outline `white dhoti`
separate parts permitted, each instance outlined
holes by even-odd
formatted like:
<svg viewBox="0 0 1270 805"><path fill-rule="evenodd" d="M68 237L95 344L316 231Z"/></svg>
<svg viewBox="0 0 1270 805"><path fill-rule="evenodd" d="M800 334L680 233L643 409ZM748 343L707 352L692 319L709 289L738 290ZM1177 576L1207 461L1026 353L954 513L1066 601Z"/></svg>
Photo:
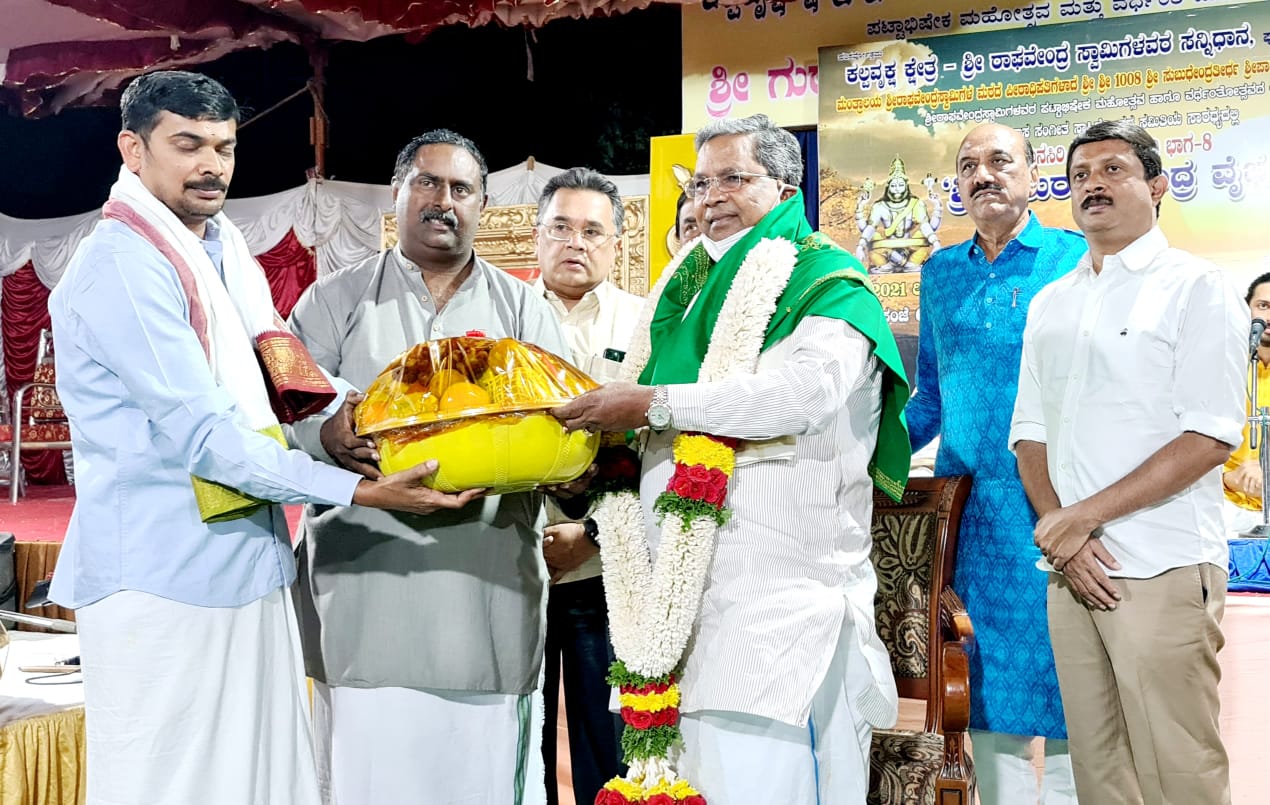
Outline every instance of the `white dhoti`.
<svg viewBox="0 0 1270 805"><path fill-rule="evenodd" d="M1077 805L1076 787L1067 740L1014 735L976 730L971 732L971 752L981 805ZM1035 761L1038 750L1043 752L1043 774L1038 787Z"/></svg>
<svg viewBox="0 0 1270 805"><path fill-rule="evenodd" d="M856 644L850 623L844 625L835 655L814 698L808 725L800 727L761 717L736 712L706 711L684 714L680 722L685 746L678 765L681 774L699 790L711 805L753 805L757 803L780 803L784 805L865 805L869 778L869 756L872 728L852 704L860 692L876 684L865 658L850 649Z"/></svg>
<svg viewBox="0 0 1270 805"><path fill-rule="evenodd" d="M87 752L87 805L190 805L213 802L247 805L315 805L319 802L297 628L290 596L276 589L263 598L238 608L210 608L184 604L141 592L121 591L77 610L85 692Z"/></svg>
<svg viewBox="0 0 1270 805"><path fill-rule="evenodd" d="M418 690L405 688L355 688L314 683L314 723L320 784L324 805L383 805L387 803L425 803L432 805L540 805L546 802L542 750L542 693L527 695Z"/></svg>

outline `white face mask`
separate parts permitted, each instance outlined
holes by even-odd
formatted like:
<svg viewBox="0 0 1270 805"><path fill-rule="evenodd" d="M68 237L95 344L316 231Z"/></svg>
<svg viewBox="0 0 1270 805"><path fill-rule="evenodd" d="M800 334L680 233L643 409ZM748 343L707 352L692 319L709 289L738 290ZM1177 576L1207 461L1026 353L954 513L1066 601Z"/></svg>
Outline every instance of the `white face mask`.
<svg viewBox="0 0 1270 805"><path fill-rule="evenodd" d="M711 259L717 262L740 240L754 227L747 227L719 241L713 241L708 236L702 235L702 245Z"/></svg>

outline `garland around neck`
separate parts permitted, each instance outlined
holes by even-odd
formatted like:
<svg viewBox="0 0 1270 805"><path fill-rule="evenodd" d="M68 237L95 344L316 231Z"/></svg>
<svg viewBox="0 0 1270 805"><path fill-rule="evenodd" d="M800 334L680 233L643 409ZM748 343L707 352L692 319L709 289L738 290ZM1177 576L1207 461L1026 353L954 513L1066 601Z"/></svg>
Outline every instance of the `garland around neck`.
<svg viewBox="0 0 1270 805"><path fill-rule="evenodd" d="M642 506L637 492L617 492L605 496L594 514L602 536L602 556L615 652L630 671L652 678L668 674L678 666L696 618L719 524L713 518L665 515L656 565L652 564ZM759 241L745 257L721 307L697 382L712 382L756 371L767 327L797 262L797 247L782 237ZM664 288L691 249L685 249L663 272L646 303L623 365L621 380L636 382L651 357L650 324Z"/></svg>

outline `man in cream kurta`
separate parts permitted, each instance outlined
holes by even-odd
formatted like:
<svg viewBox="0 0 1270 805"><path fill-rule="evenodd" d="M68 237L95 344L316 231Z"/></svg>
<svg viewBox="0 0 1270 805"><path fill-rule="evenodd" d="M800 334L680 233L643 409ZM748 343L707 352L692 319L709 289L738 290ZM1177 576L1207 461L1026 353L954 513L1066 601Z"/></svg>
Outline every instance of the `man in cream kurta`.
<svg viewBox="0 0 1270 805"><path fill-rule="evenodd" d="M394 516L356 507L311 506L305 512L298 598L307 669L316 681L319 772L327 800L342 805L396 802L509 804L542 801L542 775L530 737L530 695L538 684L543 648L543 610L546 574L539 547L542 495L527 493L479 498L459 510L424 517ZM291 314L292 327L325 369L364 390L388 362L413 344L479 330L491 338L513 337L567 356L568 347L550 309L528 286L476 256L471 247L483 202L485 165L474 145L450 131L423 134L401 151L393 183L401 238L399 246L363 263L326 276L306 292ZM293 429L294 438L317 456L328 456L313 422Z"/></svg>
<svg viewBox="0 0 1270 805"><path fill-rule="evenodd" d="M585 168L572 168L550 179L540 195L535 241L541 276L534 286L559 318L570 343L573 363L602 383L611 378L618 363L606 351L625 353L644 300L619 288L608 280L620 250L624 212L616 185L601 174ZM592 803L601 786L620 771L620 721L609 712L608 668L614 658L610 643L598 545L587 536L584 525L567 516L550 498L547 505L549 524L544 537L544 555L554 583L549 594L544 698L548 714L556 712L561 674L564 683L573 793L577 802ZM556 718L546 718L543 741L548 803L556 803Z"/></svg>

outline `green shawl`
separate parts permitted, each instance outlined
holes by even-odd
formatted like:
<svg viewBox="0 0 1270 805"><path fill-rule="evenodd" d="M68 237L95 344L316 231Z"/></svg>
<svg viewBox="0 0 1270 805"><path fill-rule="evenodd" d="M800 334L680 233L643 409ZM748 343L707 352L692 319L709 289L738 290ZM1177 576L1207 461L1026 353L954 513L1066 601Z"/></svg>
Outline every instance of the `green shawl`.
<svg viewBox="0 0 1270 805"><path fill-rule="evenodd" d="M746 254L764 238L785 238L797 247L797 263L766 330L763 351L790 334L805 316L819 316L844 320L868 338L885 370L880 431L869 469L876 486L898 501L908 478L910 446L903 411L910 392L899 352L880 302L860 262L823 235L812 230L803 213L803 201L801 191L774 208L717 263L713 264L700 243L686 256L665 287L650 326L651 356L639 380L644 385L696 383L720 310Z"/></svg>

